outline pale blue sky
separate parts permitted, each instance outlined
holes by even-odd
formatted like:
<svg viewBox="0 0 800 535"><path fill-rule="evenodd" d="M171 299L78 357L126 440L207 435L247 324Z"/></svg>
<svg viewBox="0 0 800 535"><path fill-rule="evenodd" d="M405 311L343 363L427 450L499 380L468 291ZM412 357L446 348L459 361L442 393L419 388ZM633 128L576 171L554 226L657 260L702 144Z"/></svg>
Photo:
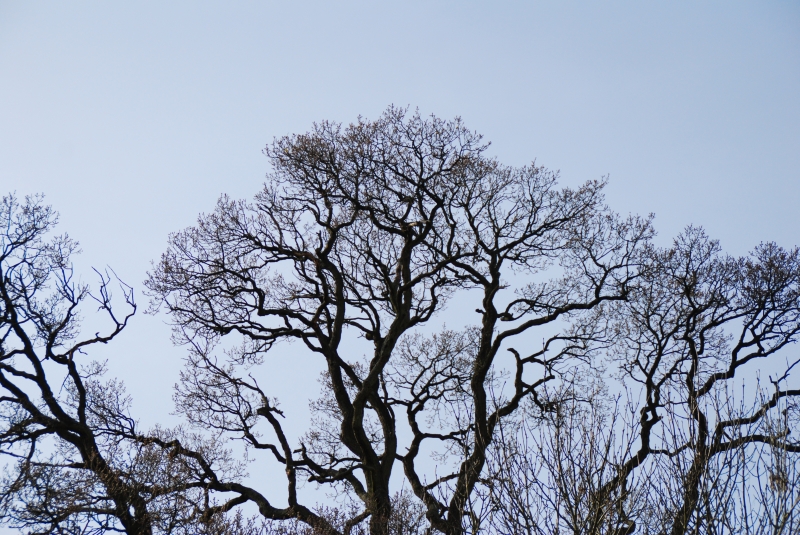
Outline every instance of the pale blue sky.
<svg viewBox="0 0 800 535"><path fill-rule="evenodd" d="M149 263L163 251L168 233L191 224L199 212L210 210L220 193L247 198L258 190L268 166L260 150L275 136L307 130L313 120L330 119L349 122L359 115L375 118L388 104L407 105L444 117L459 116L493 143L491 152L507 164L538 163L561 171L563 183L575 184L609 174L608 203L619 212L654 213L663 242L691 223L702 225L731 252L740 255L764 239L790 246L800 243L800 4L796 2L310 2L0 2L0 192L43 193L62 214L62 228L82 242L81 269L108 264L139 291ZM113 371L127 378L140 416L147 421L164 420L171 409L170 385L175 381L182 351L171 347L161 319L140 315L113 353Z"/></svg>

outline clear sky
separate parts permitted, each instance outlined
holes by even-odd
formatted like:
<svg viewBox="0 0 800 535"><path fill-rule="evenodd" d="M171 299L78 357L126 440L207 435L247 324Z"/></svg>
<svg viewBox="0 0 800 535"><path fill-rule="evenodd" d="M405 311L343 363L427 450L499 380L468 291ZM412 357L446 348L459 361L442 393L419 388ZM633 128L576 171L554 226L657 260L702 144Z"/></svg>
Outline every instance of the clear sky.
<svg viewBox="0 0 800 535"><path fill-rule="evenodd" d="M608 203L622 213L654 213L662 244L690 223L703 226L731 253L743 254L760 241L774 240L785 246L800 245L800 1L701 2L533 2L412 1L394 2L0 2L0 192L43 193L61 214L61 227L83 244L79 268L111 266L140 293L147 268L165 248L168 233L192 224L199 212L211 210L220 193L248 198L259 189L269 164L260 150L276 136L306 131L314 120L353 121L357 116L376 117L391 103L448 118L457 115L492 142L491 153L507 164L537 163L561 171L562 183L573 185L609 174ZM171 347L163 318L139 316L113 352L113 372L124 376L134 396L136 412L147 423L167 419L182 350Z"/></svg>

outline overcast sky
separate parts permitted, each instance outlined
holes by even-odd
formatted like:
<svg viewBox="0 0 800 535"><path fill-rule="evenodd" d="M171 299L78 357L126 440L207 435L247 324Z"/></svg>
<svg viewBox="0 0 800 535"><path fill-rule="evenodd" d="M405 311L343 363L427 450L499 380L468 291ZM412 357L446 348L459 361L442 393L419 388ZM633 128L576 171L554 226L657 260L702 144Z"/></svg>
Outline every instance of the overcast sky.
<svg viewBox="0 0 800 535"><path fill-rule="evenodd" d="M77 264L89 281L89 266L110 266L140 293L147 268L165 249L167 234L193 223L198 213L211 210L220 193L247 199L259 189L269 163L260 150L276 136L307 131L313 121L324 119L348 122L360 115L374 119L391 103L447 118L457 115L492 142L491 153L506 164L522 165L531 161L561 171L562 183L572 185L609 175L608 203L621 213L654 213L662 244L688 224L702 225L732 254L743 254L760 241L776 241L785 247L800 244L800 2L435 2L422 2L0 2L0 192L42 193L61 214L61 228L80 241L84 252ZM118 346L96 357L112 359L112 372L124 376L134 396L136 412L147 423L167 419L183 350L171 346L164 318L139 315ZM286 381L279 393L304 406L303 386Z"/></svg>

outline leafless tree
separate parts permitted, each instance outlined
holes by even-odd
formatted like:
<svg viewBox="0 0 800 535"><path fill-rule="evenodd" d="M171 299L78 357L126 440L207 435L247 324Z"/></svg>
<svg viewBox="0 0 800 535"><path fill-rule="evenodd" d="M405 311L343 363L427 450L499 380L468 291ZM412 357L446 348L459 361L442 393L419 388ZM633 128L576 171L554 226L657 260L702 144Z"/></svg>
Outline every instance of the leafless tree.
<svg viewBox="0 0 800 535"><path fill-rule="evenodd" d="M790 351L800 331L800 252L762 243L748 257L730 258L698 228L688 228L669 249L656 250L625 301L606 307L613 327L607 331L607 362L619 372L604 374L603 383L616 381L616 390L627 395L623 411L572 387L552 417L532 426L531 419L511 429L513 439L495 451L495 461L486 477L492 513L509 532L594 534L627 533L675 534L796 533L800 506L798 484L800 442L790 437L797 430L800 389L789 387L790 374L800 358ZM759 370L770 375L767 387L758 381Z"/></svg>
<svg viewBox="0 0 800 535"><path fill-rule="evenodd" d="M679 237L672 248L656 254L648 276L641 280L645 283L622 308L616 340L617 355L625 375L642 386L645 398L639 422L640 449L621 466L620 480L654 454L671 463L681 484L670 495L673 503L665 505L665 520L671 535L693 533L700 524L707 529L720 518L720 511L732 509L725 503L735 487L723 487L732 477L717 478L718 467L730 464L730 459L744 451L763 450L763 445L787 453L800 452L800 445L789 437L790 427L774 425L781 410L795 415L795 400L800 390L787 387L791 370L799 359L786 351L796 341L800 326L800 252L783 250L774 244L761 244L748 257L734 258L722 254L718 243L707 238L701 230L690 228ZM773 361L772 393L753 405L734 402L733 382ZM758 400L755 383L750 382L752 400Z"/></svg>
<svg viewBox="0 0 800 535"><path fill-rule="evenodd" d="M297 519L315 528L336 531L330 523L298 500L297 486L303 479L353 494L363 506L344 531L368 518L370 534L386 534L392 512L390 482L395 464L399 463L414 495L424 504L431 528L448 534L463 533L469 523L469 501L481 477L498 423L516 412L525 398L537 399L537 390L554 377L564 361L587 356L599 322L591 312L603 303L626 298L638 273L639 256L651 233L648 220L617 218L603 205L602 182L589 182L576 189L557 187L555 174L541 167L508 168L485 156L486 144L458 120L427 119L392 107L377 121L360 120L346 128L325 121L306 134L278 139L264 151L273 165L264 188L251 203L222 197L213 213L201 217L196 226L171 235L169 248L146 281L156 309L163 306L171 315L177 339L192 351L175 401L192 423L231 434L284 465L287 479L286 506L274 504L254 488L220 483L211 489L229 497L225 507L253 501L266 519ZM278 342L296 339L323 361L326 369L322 398L314 404L323 423L298 443L291 443L281 424L283 413L247 371L279 353ZM444 331L429 341L418 337L456 291L476 298L478 322L462 332ZM438 448L450 456L452 471L433 474L421 471L420 452ZM511 388L498 404L492 404L487 389L501 369L510 369ZM516 340L530 347L529 333L547 327L543 348L520 352L510 346ZM222 354L218 342L233 335L242 343ZM366 342L370 357L357 357ZM264 424L271 438L262 437Z"/></svg>
<svg viewBox="0 0 800 535"><path fill-rule="evenodd" d="M204 499L202 468L207 464L224 473L237 471L218 444L177 431L156 429L149 435L142 435L129 412L129 401L119 380L103 380L104 364L85 360L94 345L111 343L124 330L136 309L131 288L119 283L126 312L122 316L112 310L111 277L101 273L99 290L93 295L87 286L75 282L70 258L77 250L77 243L65 235L47 238L58 220L56 214L36 197L20 202L13 195L4 197L0 205L0 430L0 454L7 460L0 484L0 516L2 523L29 533L89 534L120 530L131 534L180 533L187 528L196 533L200 512L196 502ZM104 334L81 337L79 315L87 303L94 303L111 326ZM178 449L178 438L195 450Z"/></svg>

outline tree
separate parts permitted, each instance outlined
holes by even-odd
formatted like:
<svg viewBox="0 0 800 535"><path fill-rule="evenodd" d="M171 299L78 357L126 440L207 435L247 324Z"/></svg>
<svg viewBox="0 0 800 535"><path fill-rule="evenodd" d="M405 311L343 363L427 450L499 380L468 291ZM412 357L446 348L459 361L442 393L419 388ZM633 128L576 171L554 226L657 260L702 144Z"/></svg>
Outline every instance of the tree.
<svg viewBox="0 0 800 535"><path fill-rule="evenodd" d="M105 364L85 360L94 345L112 343L126 327L136 310L132 288L119 283L125 312L121 315L112 309L111 276L98 273L100 284L96 294L75 281L70 257L78 251L78 244L66 235L46 239L57 223L57 215L36 196L21 203L13 195L4 197L0 205L0 351L0 453L10 459L0 485L0 517L3 523L30 533L102 533L119 530L130 534L179 533L198 524L198 503L203 501L202 464L210 463L221 472L235 474L236 466L216 444L198 439L178 430L156 429L144 436L129 413L130 402L120 381L104 380ZM106 332L82 338L78 316L86 303L94 302L110 325ZM177 448L177 438L197 448L197 453Z"/></svg>
<svg viewBox="0 0 800 535"><path fill-rule="evenodd" d="M791 436L798 424L800 389L789 387L790 373L800 360L790 349L800 331L800 250L787 251L771 243L761 244L748 257L736 258L722 254L718 242L709 239L702 230L689 227L669 248L653 250L647 265L625 301L609 307L605 361L617 374L603 373L605 382L617 381L616 391L628 393L624 398L607 395L608 388L569 382L566 389L554 396L561 400L558 410L542 419L530 418L505 430L512 437L494 451L483 497L495 518L492 523L516 533L629 533L678 534L701 533L796 533L800 527L800 489L798 477L800 443ZM751 381L758 364L771 371L768 386Z"/></svg>
<svg viewBox="0 0 800 535"><path fill-rule="evenodd" d="M785 368L770 379L772 390L752 393L755 405L744 404L745 398L741 395L737 404L732 382L762 360L781 358L800 332L800 251L787 251L771 243L759 245L748 257L735 258L722 254L718 243L708 239L702 230L691 228L677 238L673 247L657 254L640 289L622 308L615 337L615 356L625 374L643 387L645 397L638 424L639 449L621 466L619 479L626 477L652 455L662 456L678 486L673 486L673 503L663 504L669 533L675 535L694 531L699 524L717 532L728 520L733 526L748 524L748 504L740 511L729 503L732 493L753 482L748 476L736 486L736 478L723 472L739 456L768 447L779 453L800 453L800 445L789 438L790 422L797 417L796 399L800 389L786 388L790 372L800 359L786 354ZM753 454L746 463L749 467L762 456ZM773 533L795 531L787 525ZM661 433L655 430L665 420Z"/></svg>
<svg viewBox="0 0 800 535"><path fill-rule="evenodd" d="M370 534L387 534L391 509L390 481L397 462L417 499L425 505L428 523L445 534L461 533L469 519L469 503L483 472L498 423L516 413L526 397L542 404L537 392L569 361L590 355L592 340L600 336L597 310L604 303L627 299L652 231L648 220L619 218L603 205L602 182L589 182L576 189L557 187L555 174L541 167L508 168L485 156L486 144L458 120L425 119L391 107L376 121L361 120L346 128L324 121L307 134L278 139L264 151L273 165L264 188L251 204L222 197L213 213L200 218L196 226L171 235L169 248L146 281L155 309L165 307L173 320L177 338L190 347L191 355L175 400L189 422L227 433L285 466L287 506L276 506L255 489L221 482L210 487L227 498L224 509L251 500L266 519L297 519L317 529L337 532L329 522L297 499L298 477L337 488L358 498L363 507L346 528L368 518ZM318 408L319 428L294 445L284 433L277 403L246 373L249 367L262 366L285 340L297 340L324 361L326 372ZM462 331L445 330L427 339L421 334L456 292L476 297L479 323ZM434 477L419 470L417 457L434 442L456 460L451 472ZM526 335L541 328L548 335L542 348L518 352L511 343L531 344ZM511 389L493 401L491 392L504 365L511 371ZM242 342L223 356L216 349L221 339L236 336ZM263 439L259 430L265 424L274 439ZM368 343L369 358L357 356Z"/></svg>

